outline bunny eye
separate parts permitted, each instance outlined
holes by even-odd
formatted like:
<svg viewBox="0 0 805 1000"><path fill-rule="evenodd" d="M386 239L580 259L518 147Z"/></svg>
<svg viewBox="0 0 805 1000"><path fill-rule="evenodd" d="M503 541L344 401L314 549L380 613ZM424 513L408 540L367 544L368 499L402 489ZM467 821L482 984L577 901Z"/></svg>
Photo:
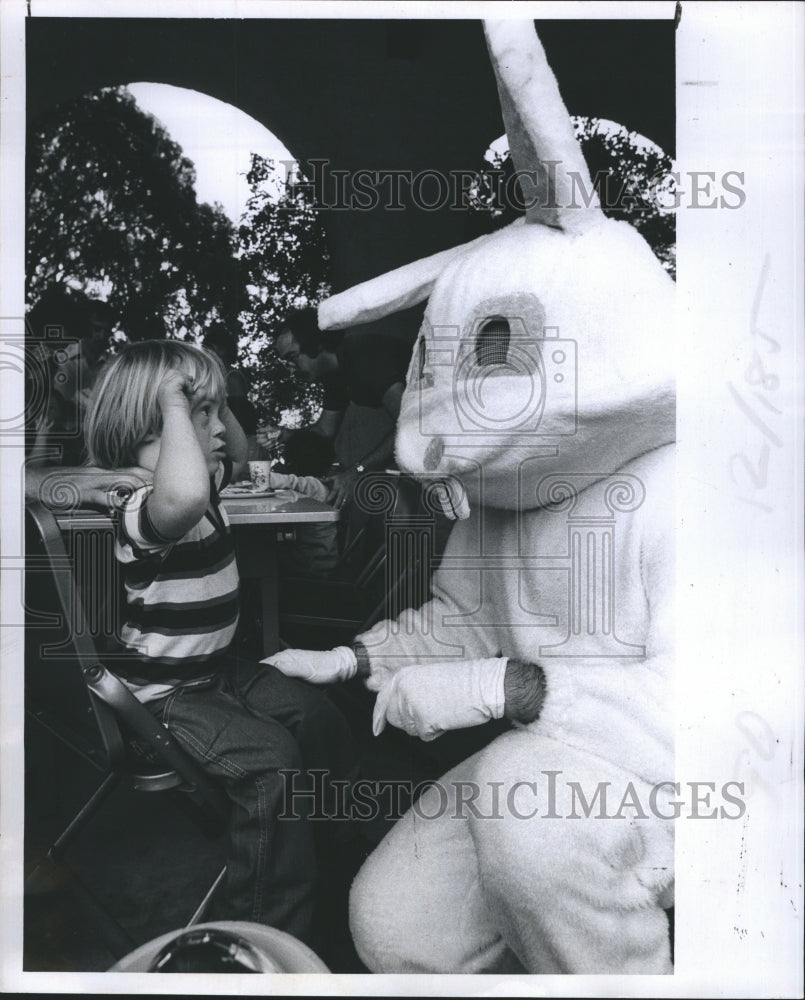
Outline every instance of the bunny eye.
<svg viewBox="0 0 805 1000"><path fill-rule="evenodd" d="M479 367L488 367L506 364L509 349L511 333L509 321L501 316L496 316L489 319L482 324L477 335L475 347L476 362Z"/></svg>

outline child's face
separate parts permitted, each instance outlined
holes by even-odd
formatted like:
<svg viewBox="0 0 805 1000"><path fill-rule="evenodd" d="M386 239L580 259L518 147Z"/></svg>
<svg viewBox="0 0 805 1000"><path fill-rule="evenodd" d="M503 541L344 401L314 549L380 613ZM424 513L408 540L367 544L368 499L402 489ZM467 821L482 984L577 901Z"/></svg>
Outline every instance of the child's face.
<svg viewBox="0 0 805 1000"><path fill-rule="evenodd" d="M207 461L208 469L213 474L226 453L225 440L226 428L221 418L226 405L224 400L204 394L196 394L190 398L191 414L191 421L195 430L198 442Z"/></svg>

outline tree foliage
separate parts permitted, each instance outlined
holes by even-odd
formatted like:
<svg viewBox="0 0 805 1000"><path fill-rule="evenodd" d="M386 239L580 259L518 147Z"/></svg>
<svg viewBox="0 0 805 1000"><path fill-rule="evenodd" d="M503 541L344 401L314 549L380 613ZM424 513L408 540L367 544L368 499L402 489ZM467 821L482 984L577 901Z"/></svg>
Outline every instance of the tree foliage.
<svg viewBox="0 0 805 1000"><path fill-rule="evenodd" d="M249 373L252 399L263 422L291 427L305 426L317 419L322 407L322 386L306 381L274 352L273 341L290 309L316 304L329 293L330 259L320 212L308 185L282 175L272 161L252 152L248 180L250 195L236 230L220 207L196 202L194 167L159 123L140 109L126 88L107 88L61 105L37 121L29 136L26 159L27 227L26 258L27 298L29 309L55 288L71 288L108 302L119 318L119 327L130 340L167 336L198 341L209 327L222 323L239 336L239 361ZM641 231L668 272L674 274L674 214L661 206L673 204L672 159L621 126L594 118L574 118L574 125L606 214L628 220ZM507 151L481 167L470 197L469 236L499 228L516 217L516 207L499 201L500 180L513 170Z"/></svg>
<svg viewBox="0 0 805 1000"><path fill-rule="evenodd" d="M243 299L234 252L233 227L220 207L197 203L194 187L196 170L155 118L140 110L126 88L107 88L58 106L37 121L29 134L26 157L27 232L26 249L27 303L33 307L47 289L61 284L109 302L120 318L120 326L130 340L162 335L195 340L212 321L234 322Z"/></svg>
<svg viewBox="0 0 805 1000"><path fill-rule="evenodd" d="M667 272L675 277L675 216L672 208L674 187L673 160L659 148L619 125L593 117L572 116L573 125L603 209L607 216L628 221L642 234ZM516 206L499 197L499 193L505 186L504 180L514 169L507 149L488 158L491 167L479 170L478 181L471 191L471 210L475 217L473 234L492 231L514 220L519 213Z"/></svg>
<svg viewBox="0 0 805 1000"><path fill-rule="evenodd" d="M251 193L237 231L238 253L247 295L247 305L240 315L242 331L241 348L244 364L250 371L251 397L262 419L269 423L289 427L303 427L315 421L321 411L323 393L321 386L305 381L293 367L283 362L273 349L273 339L281 330L284 319L290 310L316 304L329 293L330 258L320 214L306 186L279 174L273 161L252 152L251 165L247 178Z"/></svg>
<svg viewBox="0 0 805 1000"><path fill-rule="evenodd" d="M205 331L221 322L239 337L240 363L250 371L254 401L266 422L305 425L315 420L321 409L322 387L304 382L273 350L272 342L288 309L317 302L328 290L329 257L319 215L305 186L287 182L271 161L253 153L248 178L251 194L237 229L218 206L197 203L194 166L157 120L141 110L125 87L104 89L60 105L38 120L29 134L26 156L27 233L26 248L26 297L29 310L61 287L107 302L118 318L117 333L131 340L167 336L199 342Z"/></svg>

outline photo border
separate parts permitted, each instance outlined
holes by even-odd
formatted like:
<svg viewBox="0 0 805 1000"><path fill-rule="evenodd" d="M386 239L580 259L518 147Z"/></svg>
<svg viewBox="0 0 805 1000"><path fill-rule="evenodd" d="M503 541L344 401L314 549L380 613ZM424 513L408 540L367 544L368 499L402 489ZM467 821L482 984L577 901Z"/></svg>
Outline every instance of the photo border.
<svg viewBox="0 0 805 1000"><path fill-rule="evenodd" d="M399 995L708 996L798 996L802 992L803 674L803 429L802 425L803 237L803 5L795 3L697 3L515 3L504 7L509 16L543 18L679 18L677 30L677 163L683 174L738 170L744 177L745 201L738 210L681 209L677 218L678 530L677 780L746 783L747 812L740 822L679 821L676 826L677 884L674 976L665 977L567 976L406 976L252 977L158 976L139 974L26 973L22 971L22 558L22 443L3 438L0 470L2 646L0 677L0 866L0 988L20 992L221 994L261 995L268 993ZM1 337L11 341L23 332L24 264L25 16L143 16L143 3L12 0L2 6L0 173ZM170 2L149 6L149 16L326 17L502 17L502 6L483 4L344 3ZM0 370L5 420L22 398L21 374L11 363ZM757 356L778 382L758 412Z"/></svg>

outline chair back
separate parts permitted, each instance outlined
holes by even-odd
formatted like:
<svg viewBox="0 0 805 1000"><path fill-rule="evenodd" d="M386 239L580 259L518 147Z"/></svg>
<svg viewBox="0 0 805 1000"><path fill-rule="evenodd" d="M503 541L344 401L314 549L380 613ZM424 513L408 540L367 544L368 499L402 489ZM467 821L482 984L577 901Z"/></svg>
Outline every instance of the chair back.
<svg viewBox="0 0 805 1000"><path fill-rule="evenodd" d="M125 742L114 714L93 696L83 677L83 667L101 663L98 645L108 646L115 624L117 578L112 549L113 529L107 518L85 532L71 532L66 544L53 513L40 500L26 503L26 635L25 674L26 708L57 737L103 770L118 766L126 757Z"/></svg>
<svg viewBox="0 0 805 1000"><path fill-rule="evenodd" d="M349 541L341 556L335 572L328 576L288 573L282 577L279 597L282 640L285 645L300 645L306 648L324 648L350 641L356 635L382 620L397 618L407 607L418 608L429 599L431 578L449 529L446 520L428 504L426 491L416 479L395 472L375 473L365 473L357 482L354 498L345 510Z"/></svg>
<svg viewBox="0 0 805 1000"><path fill-rule="evenodd" d="M356 581L365 594L370 613L362 624L367 627L384 618L395 618L409 607L417 608L429 598L433 558L435 554L435 514L425 506L422 484L407 476L371 473L360 480L356 489L355 504L364 508L369 514L368 532L375 547Z"/></svg>
<svg viewBox="0 0 805 1000"><path fill-rule="evenodd" d="M127 655L116 640L122 605L122 579L114 553L114 527L107 517L90 518L62 531L53 513L38 500L26 504L28 550L26 579L38 601L52 599L45 616L27 600L34 641L26 650L26 707L55 734L104 770L123 771L140 791L155 791L173 788L184 792L212 818L222 819L228 814L228 802L222 791L200 770L150 712L116 676L113 666ZM77 730L86 741L88 714L95 723L96 747L89 751L83 742L72 743ZM79 712L78 726L71 714Z"/></svg>

